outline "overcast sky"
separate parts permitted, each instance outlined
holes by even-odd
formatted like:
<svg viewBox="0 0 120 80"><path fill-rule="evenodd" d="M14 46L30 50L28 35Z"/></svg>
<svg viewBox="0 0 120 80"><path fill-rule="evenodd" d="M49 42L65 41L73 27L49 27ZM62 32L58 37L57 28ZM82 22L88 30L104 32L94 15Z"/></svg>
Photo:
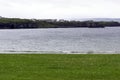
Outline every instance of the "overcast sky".
<svg viewBox="0 0 120 80"><path fill-rule="evenodd" d="M120 0L0 0L0 16L6 17L10 17L27 18L36 18L40 19L45 18L43 19L54 18L58 19L62 18L67 19L71 19L88 18L120 18Z"/></svg>

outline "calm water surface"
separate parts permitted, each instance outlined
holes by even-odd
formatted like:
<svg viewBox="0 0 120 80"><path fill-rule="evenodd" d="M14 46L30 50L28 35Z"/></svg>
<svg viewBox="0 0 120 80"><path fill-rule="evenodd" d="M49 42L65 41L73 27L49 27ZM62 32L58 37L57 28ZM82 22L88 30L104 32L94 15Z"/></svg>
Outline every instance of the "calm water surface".
<svg viewBox="0 0 120 80"><path fill-rule="evenodd" d="M61 28L53 29L55 28L49 29L23 29L5 30L0 30L0 52L10 52L19 51L23 52L32 51L47 51L64 52L118 52L119 54L120 50L120 28L116 28L118 27L114 28Z"/></svg>

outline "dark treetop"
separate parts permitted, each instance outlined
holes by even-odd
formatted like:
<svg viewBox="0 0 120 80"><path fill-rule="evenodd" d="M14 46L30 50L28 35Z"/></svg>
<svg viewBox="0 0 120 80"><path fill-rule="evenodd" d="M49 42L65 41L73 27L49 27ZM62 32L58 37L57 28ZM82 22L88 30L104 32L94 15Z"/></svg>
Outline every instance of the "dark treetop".
<svg viewBox="0 0 120 80"><path fill-rule="evenodd" d="M65 20L49 19L28 19L12 18L0 18L0 29L14 29L29 28L76 28L78 27L83 28L81 27L86 28L97 28L112 27L116 27L118 26L119 28L120 24L119 22L112 21L106 22L108 21L91 21L93 20L85 21L71 21Z"/></svg>

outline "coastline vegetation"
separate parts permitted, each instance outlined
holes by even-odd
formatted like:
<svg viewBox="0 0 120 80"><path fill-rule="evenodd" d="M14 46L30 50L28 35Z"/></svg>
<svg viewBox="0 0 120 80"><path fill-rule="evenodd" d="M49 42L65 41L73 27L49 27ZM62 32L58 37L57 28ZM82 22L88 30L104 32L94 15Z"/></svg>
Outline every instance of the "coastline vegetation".
<svg viewBox="0 0 120 80"><path fill-rule="evenodd" d="M120 55L118 54L0 54L0 80L120 80Z"/></svg>
<svg viewBox="0 0 120 80"><path fill-rule="evenodd" d="M118 26L119 28L120 24L119 22L111 21L107 22L103 21L97 21L99 22L95 21L91 21L93 20L87 21L71 21L65 20L49 19L28 19L12 18L0 18L0 29L14 29L29 28L76 28L80 27L87 28L85 27L90 28L103 28L108 26L109 27L113 27Z"/></svg>

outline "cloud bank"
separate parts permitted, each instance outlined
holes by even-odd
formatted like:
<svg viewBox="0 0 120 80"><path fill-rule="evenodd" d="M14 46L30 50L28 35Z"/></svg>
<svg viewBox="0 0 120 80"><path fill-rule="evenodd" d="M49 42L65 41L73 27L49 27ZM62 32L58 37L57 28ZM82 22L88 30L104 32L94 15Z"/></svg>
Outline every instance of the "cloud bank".
<svg viewBox="0 0 120 80"><path fill-rule="evenodd" d="M10 17L28 18L40 18L38 19L47 18L55 18L59 19L62 18L66 19L79 18L120 18L120 9L119 11L120 5L120 0L0 0L0 14L1 16Z"/></svg>

